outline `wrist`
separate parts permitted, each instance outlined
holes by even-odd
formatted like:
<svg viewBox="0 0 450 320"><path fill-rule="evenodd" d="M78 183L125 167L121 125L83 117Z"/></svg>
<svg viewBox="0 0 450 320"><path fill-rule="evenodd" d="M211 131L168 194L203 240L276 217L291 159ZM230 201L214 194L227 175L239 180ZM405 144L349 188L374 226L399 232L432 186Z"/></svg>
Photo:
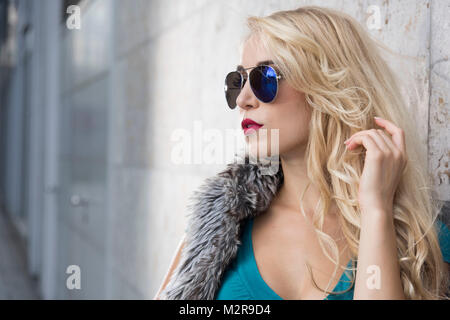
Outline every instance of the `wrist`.
<svg viewBox="0 0 450 320"><path fill-rule="evenodd" d="M371 208L373 209L362 209L361 212L361 222L363 223L374 224L374 223L378 224L382 224L391 223L393 220L393 214L392 209Z"/></svg>

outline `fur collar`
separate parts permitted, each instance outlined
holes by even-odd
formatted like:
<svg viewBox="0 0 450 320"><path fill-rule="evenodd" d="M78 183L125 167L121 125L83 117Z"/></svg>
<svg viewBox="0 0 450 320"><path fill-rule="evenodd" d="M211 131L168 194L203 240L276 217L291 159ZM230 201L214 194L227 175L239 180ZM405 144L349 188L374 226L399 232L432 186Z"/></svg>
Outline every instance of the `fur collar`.
<svg viewBox="0 0 450 320"><path fill-rule="evenodd" d="M176 300L213 300L220 286L222 277L226 268L235 256L241 243L240 239L241 229L246 219L263 213L268 207L283 181L283 173L280 164L276 173L270 174L260 168L268 168L260 164L249 163L249 156L245 155L244 161L228 164L224 170L214 176L207 178L203 184L191 197L193 203L189 205L188 222L186 234L186 242L179 262L169 282L161 294L161 299Z"/></svg>

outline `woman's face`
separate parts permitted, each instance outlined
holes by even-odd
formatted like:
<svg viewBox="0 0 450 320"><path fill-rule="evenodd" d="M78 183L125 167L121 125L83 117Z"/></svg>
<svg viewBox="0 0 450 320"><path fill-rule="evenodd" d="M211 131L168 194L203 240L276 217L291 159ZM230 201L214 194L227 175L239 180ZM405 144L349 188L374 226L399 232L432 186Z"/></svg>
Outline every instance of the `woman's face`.
<svg viewBox="0 0 450 320"><path fill-rule="evenodd" d="M247 133L245 140L248 145L250 154L256 157L258 152L263 156L277 155L276 146L271 144L278 143L278 153L282 156L287 157L302 154L308 140L310 114L309 109L306 105L304 93L294 90L283 78L278 83L278 92L275 100L270 103L264 103L257 99L252 90L248 78L236 101L239 108L242 119L249 118L258 123L264 125L258 131L250 130L251 133ZM273 60L272 58L259 42L257 36L253 35L244 43L240 65L246 68L256 66L259 62L267 60ZM272 129L279 129L279 140L276 136ZM267 135L263 135L266 128ZM253 69L248 69L249 73Z"/></svg>

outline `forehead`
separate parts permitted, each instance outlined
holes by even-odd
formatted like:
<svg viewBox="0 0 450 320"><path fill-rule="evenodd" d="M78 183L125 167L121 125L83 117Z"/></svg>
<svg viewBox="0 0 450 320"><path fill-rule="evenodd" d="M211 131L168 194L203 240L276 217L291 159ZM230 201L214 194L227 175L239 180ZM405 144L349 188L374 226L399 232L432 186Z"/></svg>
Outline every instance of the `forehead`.
<svg viewBox="0 0 450 320"><path fill-rule="evenodd" d="M236 70L241 70L245 68L249 68L254 66L263 65L261 64L268 65L273 64L272 58L267 52L260 41L258 36L252 35L243 43L241 53L241 60L240 64L236 68Z"/></svg>
<svg viewBox="0 0 450 320"><path fill-rule="evenodd" d="M275 63L271 60L261 60L263 61L258 61L258 62L253 64L251 67L255 66L264 65L271 65ZM243 65L238 65L236 68L236 70L241 71L239 70L243 70L245 69ZM247 68L249 68L248 66Z"/></svg>

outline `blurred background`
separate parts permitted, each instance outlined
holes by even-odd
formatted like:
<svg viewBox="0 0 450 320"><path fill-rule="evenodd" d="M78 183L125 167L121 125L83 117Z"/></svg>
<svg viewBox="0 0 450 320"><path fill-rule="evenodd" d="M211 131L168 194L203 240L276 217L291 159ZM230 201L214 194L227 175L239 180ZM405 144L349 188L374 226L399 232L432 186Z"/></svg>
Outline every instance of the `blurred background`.
<svg viewBox="0 0 450 320"><path fill-rule="evenodd" d="M428 146L428 167L433 179L436 199L450 201L449 169L450 37L450 0L383 1L367 0L305 1L231 0L0 0L0 299L152 299L159 287L186 226L186 206L190 195L207 177L216 173L225 163L174 163L172 155L174 146L173 133L179 129L192 138L192 143L203 141L199 148L205 148L206 138L195 134L195 123L221 131L239 127L238 111L228 110L223 93L224 76L240 62L239 43L246 32L244 19L249 15L264 15L309 4L323 5L343 10L357 19L375 36L396 52L417 58L412 64L392 58L392 66L405 81L404 89L416 120L422 143ZM78 267L80 287L71 288L68 279L74 275L71 265Z"/></svg>

